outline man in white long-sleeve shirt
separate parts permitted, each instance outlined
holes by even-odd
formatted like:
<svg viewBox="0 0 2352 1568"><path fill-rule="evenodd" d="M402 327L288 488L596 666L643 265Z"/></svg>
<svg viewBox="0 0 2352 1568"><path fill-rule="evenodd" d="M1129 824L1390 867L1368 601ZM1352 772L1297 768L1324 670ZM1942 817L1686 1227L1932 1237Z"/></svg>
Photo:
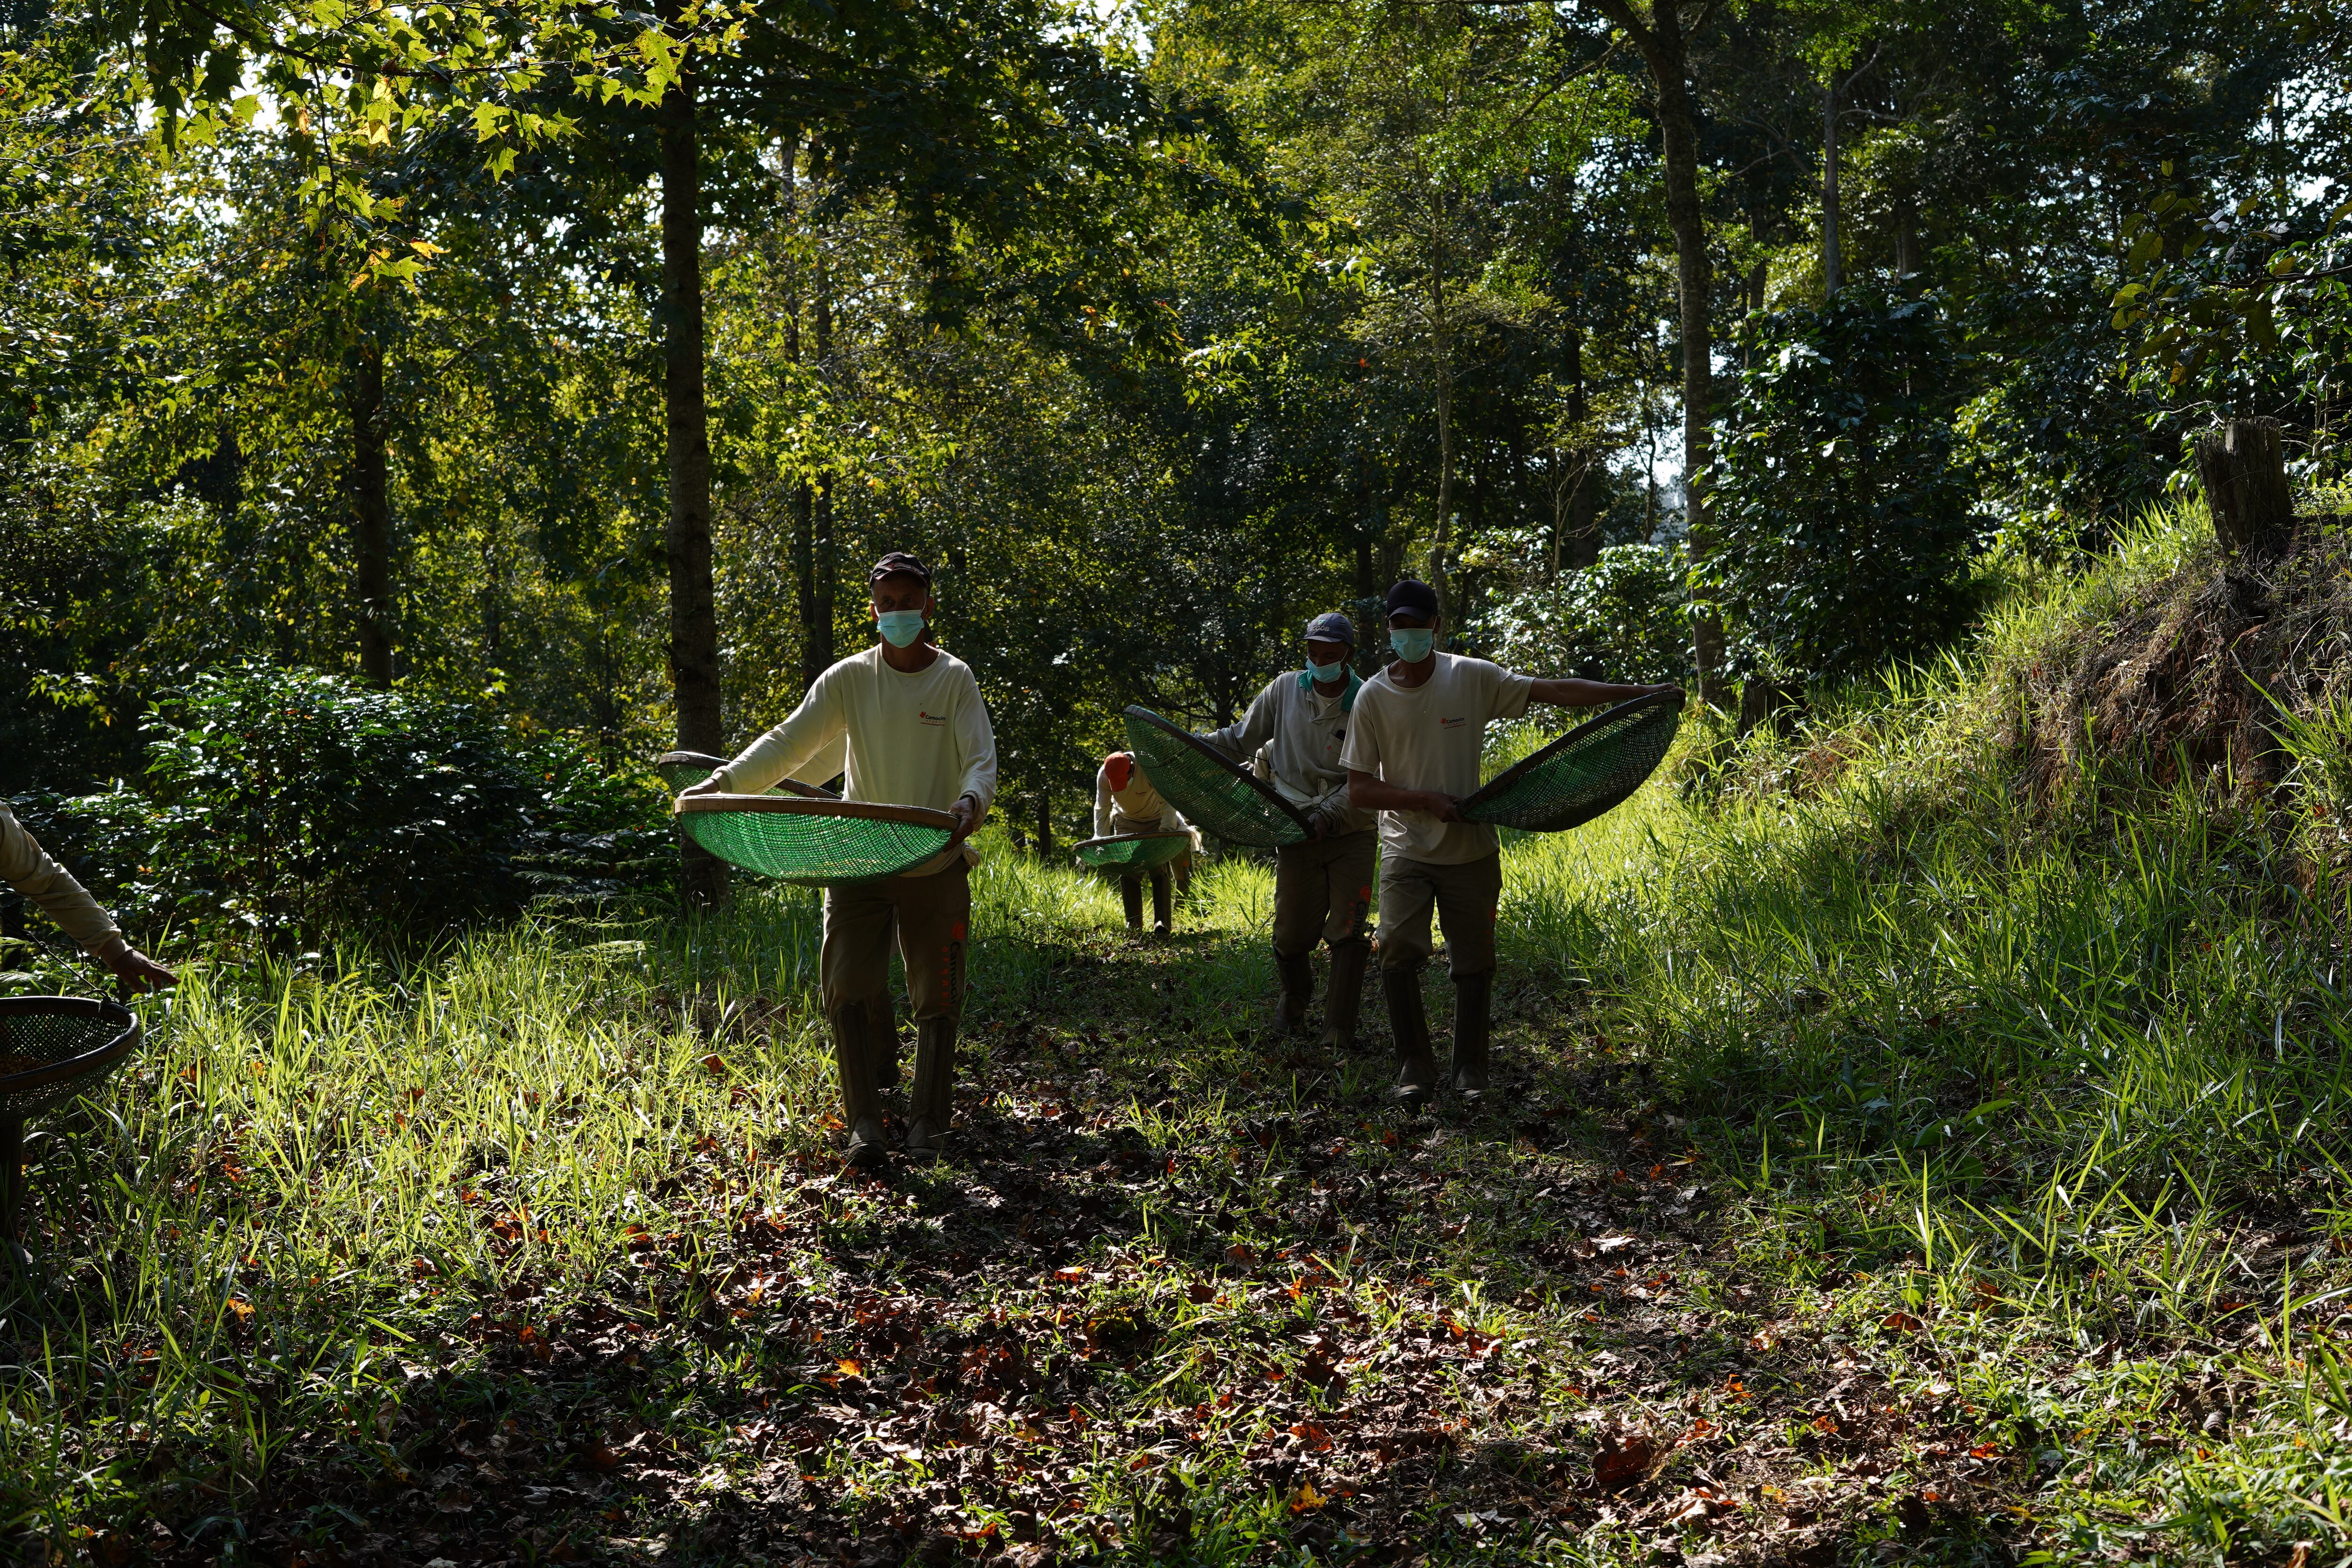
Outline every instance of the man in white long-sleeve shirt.
<svg viewBox="0 0 2352 1568"><path fill-rule="evenodd" d="M836 755L845 737L845 799L943 809L957 817L956 839L938 857L897 877L826 890L819 992L831 1027L854 1166L871 1167L883 1158L882 1092L896 1084L896 1026L887 986L893 927L905 969L919 1044L906 1147L923 1159L941 1153L951 1121L956 1034L963 994L971 898L968 870L978 856L965 840L984 816L997 784L997 760L990 719L971 668L930 642L928 621L936 609L929 568L912 555L893 552L877 561L869 574L873 616L882 640L825 670L793 712L691 793L760 793L813 763Z"/></svg>
<svg viewBox="0 0 2352 1568"><path fill-rule="evenodd" d="M43 909L69 936L114 973L126 988L145 991L175 984L177 977L131 945L108 912L74 879L50 858L5 804L0 804L0 880L5 880L30 902Z"/></svg>
<svg viewBox="0 0 2352 1568"><path fill-rule="evenodd" d="M1319 941L1330 943L1331 967L1322 1044L1342 1049L1353 1044L1370 944L1366 928L1376 861L1375 813L1352 807L1348 796L1349 776L1339 762L1360 680L1348 665L1356 648L1356 632L1345 616L1334 612L1317 616L1306 629L1307 668L1280 674L1260 692L1239 722L1198 738L1239 763L1263 756L1273 787L1308 818L1314 837L1277 851L1272 940L1281 988L1280 1026L1289 1033L1303 1028L1311 996L1311 956Z"/></svg>
<svg viewBox="0 0 2352 1568"><path fill-rule="evenodd" d="M1183 816L1160 795L1129 752L1117 751L1107 757L1097 772L1093 831L1097 837L1155 832L1190 831ZM1126 922L1130 934L1141 932L1141 898L1144 877L1148 875L1152 891L1156 937L1163 939L1171 934L1174 891L1189 884L1192 854L1188 851L1174 861L1119 878Z"/></svg>

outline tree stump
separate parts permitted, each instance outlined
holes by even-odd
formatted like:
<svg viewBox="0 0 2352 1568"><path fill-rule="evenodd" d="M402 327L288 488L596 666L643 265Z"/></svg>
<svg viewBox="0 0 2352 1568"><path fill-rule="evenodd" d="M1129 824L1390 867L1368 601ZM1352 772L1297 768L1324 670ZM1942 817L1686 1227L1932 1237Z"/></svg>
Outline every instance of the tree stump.
<svg viewBox="0 0 2352 1568"><path fill-rule="evenodd" d="M2266 560L2284 552L2294 532L2292 498L2284 468L2282 426L2274 418L2234 418L2196 437L2194 458L2218 539L2228 555Z"/></svg>

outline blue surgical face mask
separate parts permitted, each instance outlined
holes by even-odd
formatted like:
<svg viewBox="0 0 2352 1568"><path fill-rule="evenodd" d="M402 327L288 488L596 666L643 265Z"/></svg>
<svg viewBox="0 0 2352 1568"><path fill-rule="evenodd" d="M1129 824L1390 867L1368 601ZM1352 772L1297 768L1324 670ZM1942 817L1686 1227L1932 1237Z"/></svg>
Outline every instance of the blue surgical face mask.
<svg viewBox="0 0 2352 1568"><path fill-rule="evenodd" d="M1433 628L1416 628L1391 627L1389 634L1391 643L1401 660L1410 663L1417 663L1429 657L1433 646L1434 632Z"/></svg>
<svg viewBox="0 0 2352 1568"><path fill-rule="evenodd" d="M1327 684L1340 679L1347 668L1344 658L1328 665L1315 664L1310 660L1307 668L1313 682Z"/></svg>
<svg viewBox="0 0 2352 1568"><path fill-rule="evenodd" d="M917 640L922 634L925 618L922 612L915 611L878 612L876 621L881 636L894 647L904 648Z"/></svg>

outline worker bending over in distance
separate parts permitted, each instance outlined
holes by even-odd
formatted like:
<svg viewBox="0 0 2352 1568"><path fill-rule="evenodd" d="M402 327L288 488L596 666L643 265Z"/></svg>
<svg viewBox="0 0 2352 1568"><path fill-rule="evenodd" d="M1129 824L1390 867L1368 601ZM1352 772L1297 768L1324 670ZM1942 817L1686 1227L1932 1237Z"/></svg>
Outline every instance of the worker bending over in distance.
<svg viewBox="0 0 2352 1568"><path fill-rule="evenodd" d="M1489 1082L1488 1037L1501 875L1496 831L1462 819L1458 803L1478 788L1486 725L1523 716L1531 701L1570 709L1612 704L1674 688L1536 678L1435 648L1443 628L1436 595L1426 584L1407 579L1392 585L1386 601L1393 662L1358 692L1341 763L1349 771L1351 805L1380 811L1381 865L1378 933L1384 995L1399 1058L1398 1097L1416 1103L1431 1094L1437 1080L1419 978L1432 953L1432 909L1444 928L1456 994L1452 1082L1465 1096L1483 1095Z"/></svg>
<svg viewBox="0 0 2352 1568"><path fill-rule="evenodd" d="M1346 616L1335 612L1316 616L1305 629L1306 667L1278 675L1257 695L1240 721L1197 738L1237 763L1263 763L1261 771L1277 792L1307 819L1310 838L1277 850L1272 942L1280 986L1278 1023L1286 1034L1303 1031L1311 997L1311 958L1318 942L1328 942L1331 955L1321 1044L1343 1049L1353 1044L1370 944L1367 931L1376 857L1375 812L1349 804L1349 776L1341 761L1351 714L1363 683L1349 667L1358 636Z"/></svg>
<svg viewBox="0 0 2352 1568"><path fill-rule="evenodd" d="M894 925L919 1037L905 1148L919 1159L942 1153L951 1123L956 1036L963 997L971 896L968 870L978 856L966 840L983 817L996 788L997 761L990 718L971 669L931 642L928 619L936 612L929 568L913 555L893 552L870 570L871 612L880 640L825 670L793 712L688 794L759 794L846 743L845 799L942 809L956 817L954 837L941 854L895 877L825 890L819 994L831 1028L854 1167L871 1168L884 1159L883 1092L896 1088L896 1022L887 986Z"/></svg>
<svg viewBox="0 0 2352 1568"><path fill-rule="evenodd" d="M1129 752L1117 751L1107 756L1097 773L1093 830L1097 837L1162 832L1192 832L1181 815L1160 795ZM1118 878L1126 921L1129 933L1140 934L1142 882L1148 873L1152 895L1155 938L1166 939L1171 931L1173 893L1188 889L1192 856L1189 848L1172 861Z"/></svg>

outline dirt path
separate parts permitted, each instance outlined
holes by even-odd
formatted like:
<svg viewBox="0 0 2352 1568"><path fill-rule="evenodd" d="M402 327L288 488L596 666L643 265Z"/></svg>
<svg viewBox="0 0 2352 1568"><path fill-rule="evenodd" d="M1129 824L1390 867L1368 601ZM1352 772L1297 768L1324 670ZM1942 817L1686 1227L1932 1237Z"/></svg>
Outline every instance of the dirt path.
<svg viewBox="0 0 2352 1568"><path fill-rule="evenodd" d="M828 1153L795 1153L787 1200L747 1215L739 1196L761 1150L711 1141L662 1185L677 1226L631 1237L631 1262L585 1299L547 1300L520 1284L441 1342L403 1351L410 1388L367 1467L345 1433L296 1438L251 1539L256 1555L278 1563L1086 1561L1441 1563L1790 1561L2003 1555L1978 1524L2005 1470L1958 1405L1896 1395L1886 1358L1916 1373L1923 1336L1892 1320L1857 1333L1822 1291L1753 1284L1724 1237L1724 1209L1674 1116L1553 998L1506 991L1495 1094L1405 1119L1392 1108L1377 994L1359 1053L1339 1060L1190 999L1185 976L1239 959L1206 940L1170 950L1108 943L1067 954L1035 998L971 1020L961 1155L944 1166L853 1177Z"/></svg>

